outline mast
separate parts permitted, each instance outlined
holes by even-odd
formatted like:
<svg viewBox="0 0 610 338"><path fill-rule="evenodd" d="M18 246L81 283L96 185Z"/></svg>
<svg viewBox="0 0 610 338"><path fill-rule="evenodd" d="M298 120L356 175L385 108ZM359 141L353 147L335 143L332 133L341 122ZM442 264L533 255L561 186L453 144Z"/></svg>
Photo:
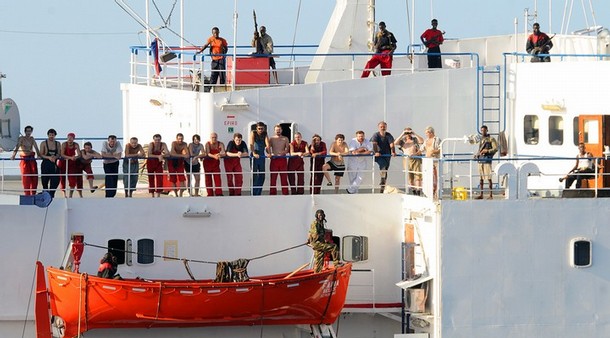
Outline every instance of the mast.
<svg viewBox="0 0 610 338"><path fill-rule="evenodd" d="M368 26L370 40L369 41L369 51L373 51L374 53L374 38L376 30L375 13L375 0L369 0L368 11L368 18L367 22Z"/></svg>
<svg viewBox="0 0 610 338"><path fill-rule="evenodd" d="M5 74L1 72L0 73L0 99L1 101L3 97L2 94L2 79L5 78L6 78L6 74Z"/></svg>

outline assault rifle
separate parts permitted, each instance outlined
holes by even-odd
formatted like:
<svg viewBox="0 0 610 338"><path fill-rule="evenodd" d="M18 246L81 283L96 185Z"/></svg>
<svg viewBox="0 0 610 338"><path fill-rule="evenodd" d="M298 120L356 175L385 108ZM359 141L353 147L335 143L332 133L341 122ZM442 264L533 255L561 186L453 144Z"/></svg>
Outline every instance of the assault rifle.
<svg viewBox="0 0 610 338"><path fill-rule="evenodd" d="M254 34L255 46L252 46L256 48L255 53L257 54L263 54L264 50L260 40L260 36L258 31L258 27L256 13L254 9L253 11L253 16L255 31L254 29Z"/></svg>
<svg viewBox="0 0 610 338"><path fill-rule="evenodd" d="M553 34L549 39L545 41L542 45L534 47L531 52L532 56L530 62L538 62L543 61L544 63L544 59L548 58L548 61L550 61L550 57L548 56L540 57L539 54L544 51L545 47L549 44L556 34ZM548 49L547 51L542 54L548 54Z"/></svg>

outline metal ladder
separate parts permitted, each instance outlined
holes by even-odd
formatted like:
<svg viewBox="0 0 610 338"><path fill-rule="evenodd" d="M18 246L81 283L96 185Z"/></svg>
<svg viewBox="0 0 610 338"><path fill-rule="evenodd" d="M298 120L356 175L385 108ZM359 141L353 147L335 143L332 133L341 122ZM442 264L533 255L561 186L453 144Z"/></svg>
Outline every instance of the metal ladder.
<svg viewBox="0 0 610 338"><path fill-rule="evenodd" d="M318 324L320 325L310 325L312 338L337 338L337 336L332 326L330 325L322 324Z"/></svg>
<svg viewBox="0 0 610 338"><path fill-rule="evenodd" d="M481 115L479 121L479 126L477 126L477 130L482 125L487 125L490 134L497 135L503 130L501 114L501 79L500 66L495 66L491 67L482 67L481 71L482 81L481 95L482 99L481 110Z"/></svg>

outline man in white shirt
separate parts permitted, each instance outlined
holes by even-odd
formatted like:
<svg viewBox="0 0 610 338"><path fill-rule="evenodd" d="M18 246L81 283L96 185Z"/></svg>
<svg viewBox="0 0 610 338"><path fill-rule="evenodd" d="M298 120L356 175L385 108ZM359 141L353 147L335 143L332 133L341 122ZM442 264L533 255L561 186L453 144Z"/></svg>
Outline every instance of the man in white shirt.
<svg viewBox="0 0 610 338"><path fill-rule="evenodd" d="M356 137L351 140L348 145L350 154L354 155L347 158L346 167L350 184L346 191L350 194L357 193L363 178L362 177L363 171L367 170L369 161L369 157L373 152L373 146L371 142L365 138L365 132L360 130L356 132Z"/></svg>

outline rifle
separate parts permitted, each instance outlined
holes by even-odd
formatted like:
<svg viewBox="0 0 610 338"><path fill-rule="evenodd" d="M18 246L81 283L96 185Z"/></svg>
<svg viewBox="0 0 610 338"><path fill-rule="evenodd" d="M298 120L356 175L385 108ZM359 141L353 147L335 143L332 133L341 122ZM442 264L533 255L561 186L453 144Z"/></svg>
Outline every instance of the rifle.
<svg viewBox="0 0 610 338"><path fill-rule="evenodd" d="M535 53L534 55L536 55L540 53L544 48L545 47L549 44L554 37L555 37L556 33L554 34L540 46L535 46L533 50Z"/></svg>
<svg viewBox="0 0 610 338"><path fill-rule="evenodd" d="M256 13L254 9L253 12L253 16L255 31L254 30L255 47L255 53L258 54L263 54L264 50L260 40L260 36L258 31L258 27Z"/></svg>
<svg viewBox="0 0 610 338"><path fill-rule="evenodd" d="M425 42L425 48L424 52L428 52L426 51L430 48L428 48L428 45L433 44L439 44L438 38L439 39L439 34L432 39L429 40ZM445 31L441 31L441 35L440 36L443 36L445 33Z"/></svg>

